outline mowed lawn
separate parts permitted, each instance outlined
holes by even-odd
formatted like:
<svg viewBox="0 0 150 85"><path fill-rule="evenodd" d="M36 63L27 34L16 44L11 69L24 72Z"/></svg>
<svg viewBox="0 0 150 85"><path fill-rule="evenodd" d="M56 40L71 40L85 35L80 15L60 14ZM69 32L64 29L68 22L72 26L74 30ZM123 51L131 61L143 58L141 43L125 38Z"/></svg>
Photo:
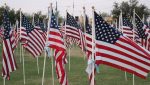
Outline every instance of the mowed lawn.
<svg viewBox="0 0 150 85"><path fill-rule="evenodd" d="M88 83L88 79L87 74L85 71L87 64L87 62L85 58L84 60L83 54L79 48L75 48L71 49L71 68L69 72L68 67L68 63L66 66L67 75L69 83L69 85L89 85ZM100 65L99 70L100 68L100 73L98 74L96 74L96 84L94 85L132 85L132 74L127 74L128 80L129 81L125 81L124 72L120 70L104 65ZM39 57L39 62L40 72L38 75L37 68L37 64L36 59L31 56L28 52L24 52L25 56L25 67L26 81L26 85L41 85L42 83L42 73L44 57L43 56ZM11 77L9 81L7 79L6 81L6 85L23 85L23 79L22 62L21 64L19 58L20 60L19 52L15 52L15 56L17 63L18 67L16 71L12 73L11 72ZM44 85L52 85L52 71L51 60L47 58L46 62L46 66L45 77ZM138 77L135 77L135 85L150 85L150 76L146 79L142 79ZM59 85L57 78L55 73L54 72L55 76L55 85ZM0 59L0 71L1 73L2 60L2 56ZM3 80L1 76L0 79L0 85L3 85ZM3 47L1 46L0 46L1 49ZM15 51L19 51L19 48L18 50ZM1 52L0 54L1 56ZM55 71L55 68L54 69Z"/></svg>

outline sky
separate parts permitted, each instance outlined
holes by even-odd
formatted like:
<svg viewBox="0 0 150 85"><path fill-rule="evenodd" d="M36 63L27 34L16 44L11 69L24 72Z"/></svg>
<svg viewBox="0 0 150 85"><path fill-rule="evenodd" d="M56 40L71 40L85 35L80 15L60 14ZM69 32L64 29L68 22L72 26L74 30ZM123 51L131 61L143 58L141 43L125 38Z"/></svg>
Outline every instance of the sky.
<svg viewBox="0 0 150 85"><path fill-rule="evenodd" d="M105 12L110 14L112 9L113 9L113 3L116 2L128 1L130 0L4 0L0 0L0 6L4 5L5 3L12 8L16 9L14 10L19 10L17 9L21 8L23 12L30 13L30 14L35 13L39 11L42 11L42 14L47 14L48 6L51 4L49 3L53 3L53 8L55 8L56 6L56 1L57 1L58 10L60 11L60 15L65 16L66 12L66 10L71 14L75 15L74 16L78 15L82 15L83 13L83 7L84 5L86 9L86 13L90 16L92 15L92 11L91 7L94 6L97 12ZM139 2L146 5L150 10L150 0L139 0ZM73 1L74 1L74 13L73 10Z"/></svg>

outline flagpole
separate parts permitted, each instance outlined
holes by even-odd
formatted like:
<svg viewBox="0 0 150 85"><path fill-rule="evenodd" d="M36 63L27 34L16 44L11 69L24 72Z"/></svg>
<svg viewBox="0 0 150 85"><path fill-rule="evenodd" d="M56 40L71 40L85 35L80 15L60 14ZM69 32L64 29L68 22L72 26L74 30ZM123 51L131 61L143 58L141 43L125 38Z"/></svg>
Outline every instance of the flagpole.
<svg viewBox="0 0 150 85"><path fill-rule="evenodd" d="M47 22L48 26L47 31L47 35L46 39L47 37L46 42L48 41L48 36L50 25L50 19L52 10L50 10L50 7L53 7L51 6L53 4L50 4L50 6L48 8L48 24ZM44 81L45 71L46 57L46 50L45 52L44 61L43 68L43 72L42 81L42 85L44 85Z"/></svg>
<svg viewBox="0 0 150 85"><path fill-rule="evenodd" d="M5 85L5 76L3 79L3 85Z"/></svg>
<svg viewBox="0 0 150 85"><path fill-rule="evenodd" d="M85 61L86 53L86 45L87 47L86 42L86 29L85 22L86 16L85 11L86 13L85 7L83 7L83 18L84 24L83 22L84 26L84 30L85 38L85 43L84 41L85 45L85 49L84 58Z"/></svg>
<svg viewBox="0 0 150 85"><path fill-rule="evenodd" d="M135 29L135 8L133 11L133 42L135 39L134 40L135 37L135 33L134 35L135 31L134 33ZM135 85L135 75L133 73L133 85Z"/></svg>
<svg viewBox="0 0 150 85"><path fill-rule="evenodd" d="M36 56L37 60L36 58L37 62L37 69L39 75L39 67L38 56ZM35 14L33 12L33 17L32 22L33 26L35 26L34 19Z"/></svg>
<svg viewBox="0 0 150 85"><path fill-rule="evenodd" d="M95 34L95 23L94 16L94 12L95 10L93 5L92 10L92 60L96 60L94 58L95 51L94 53L94 49L95 45L94 47ZM95 67L94 63L95 65L95 62L93 63L92 64L93 69L92 67L92 73L93 77L91 81L91 85L95 85L95 72L94 71Z"/></svg>
<svg viewBox="0 0 150 85"><path fill-rule="evenodd" d="M70 66L71 68L70 63L71 62L70 55L70 49L71 49L69 45L69 72L70 70Z"/></svg>
<svg viewBox="0 0 150 85"><path fill-rule="evenodd" d="M22 45L22 50L23 54L22 52L23 65L23 75L24 81L24 85L26 84L25 77L25 72L24 59L24 50Z"/></svg>
<svg viewBox="0 0 150 85"><path fill-rule="evenodd" d="M3 85L5 85L6 79L6 77L3 77ZM6 3L4 4L5 6L6 8Z"/></svg>
<svg viewBox="0 0 150 85"><path fill-rule="evenodd" d="M123 27L122 29L123 23L122 17L123 19L122 14L122 9L119 17L119 28L123 34ZM125 80L127 81L128 80L127 77L127 72L125 70Z"/></svg>
<svg viewBox="0 0 150 85"><path fill-rule="evenodd" d="M68 61L69 65L69 72L70 70L70 44L68 45L69 49L68 48L69 55L68 53L69 63ZM67 16L67 9L66 12L66 14L65 18L66 16L65 25L65 40L67 38L66 35L66 28Z"/></svg>
<svg viewBox="0 0 150 85"><path fill-rule="evenodd" d="M22 53L21 57L22 55L23 67L23 75L24 85L25 85L26 81L25 80L25 73L24 60L24 56L23 47L22 45L20 49L22 49L22 51L21 55ZM20 29L21 27L22 19L21 8L20 9ZM20 30L20 38L21 36L21 28ZM21 43L20 44L21 46Z"/></svg>
<svg viewBox="0 0 150 85"><path fill-rule="evenodd" d="M53 52L51 48L51 52L50 55L51 53L51 58L52 70L52 85L54 85L54 72L53 59L53 54L52 56Z"/></svg>
<svg viewBox="0 0 150 85"><path fill-rule="evenodd" d="M38 56L37 57L37 65L38 75L39 73L39 67Z"/></svg>

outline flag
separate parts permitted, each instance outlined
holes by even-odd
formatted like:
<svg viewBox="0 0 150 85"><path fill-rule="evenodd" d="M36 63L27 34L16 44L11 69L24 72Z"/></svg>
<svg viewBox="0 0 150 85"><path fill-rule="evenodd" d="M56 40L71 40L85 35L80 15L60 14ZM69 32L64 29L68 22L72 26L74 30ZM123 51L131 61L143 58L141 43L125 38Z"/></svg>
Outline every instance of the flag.
<svg viewBox="0 0 150 85"><path fill-rule="evenodd" d="M64 26L65 32L66 43L72 45L72 44L76 44L79 45L81 38L80 40L79 26L77 22L76 21L73 16L71 16L68 12L67 14L66 25Z"/></svg>
<svg viewBox="0 0 150 85"><path fill-rule="evenodd" d="M148 50L149 47L150 49L149 44L150 42L148 38L149 34L146 34L146 31L147 27L142 21L139 16L135 13L135 21L136 29L135 28L136 36L137 37L136 40L141 46Z"/></svg>
<svg viewBox="0 0 150 85"><path fill-rule="evenodd" d="M131 23L129 18L125 16L123 16L122 19L122 24L123 22L122 29L122 33L124 34L132 40L133 40L133 27L132 23Z"/></svg>
<svg viewBox="0 0 150 85"><path fill-rule="evenodd" d="M34 26L28 21L26 17L22 14L22 25L24 26L26 34L27 34L28 38L28 39L25 45L24 46L26 49L27 50L35 57L39 56L42 52L44 49L45 44L43 36L42 36L38 30L39 29L34 28Z"/></svg>
<svg viewBox="0 0 150 85"><path fill-rule="evenodd" d="M5 10L3 14L3 19L4 33L3 43L2 58L2 65L3 63L2 68L2 76L5 78L10 79L10 72L12 72L16 70L16 63L13 52L11 40L10 32L11 30L10 23L7 11Z"/></svg>
<svg viewBox="0 0 150 85"><path fill-rule="evenodd" d="M123 35L116 29L112 27L105 21L104 21L102 17L95 12L94 13L95 31L96 43L96 47L95 51L96 53L96 57L95 59L97 64L103 64L117 68L130 73L134 74L139 77L144 78L146 78L149 72L150 68L150 54L149 52L145 50L130 39L127 37Z"/></svg>
<svg viewBox="0 0 150 85"><path fill-rule="evenodd" d="M65 59L66 61L66 49L63 38L61 34L58 26L56 22L56 18L53 12L52 11L51 20L50 27L49 31L50 30L48 34L48 42L47 40L46 45L53 49L54 49L55 64L57 76L58 80L59 78L59 83L62 85L68 85L67 77L66 75L65 68L64 64L66 63Z"/></svg>

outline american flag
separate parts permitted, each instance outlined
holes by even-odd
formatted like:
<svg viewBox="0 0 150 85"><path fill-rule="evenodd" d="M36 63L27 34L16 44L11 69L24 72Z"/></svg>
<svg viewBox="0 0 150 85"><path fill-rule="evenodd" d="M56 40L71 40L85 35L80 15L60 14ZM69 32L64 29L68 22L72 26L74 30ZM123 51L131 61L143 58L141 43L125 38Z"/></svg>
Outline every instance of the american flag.
<svg viewBox="0 0 150 85"><path fill-rule="evenodd" d="M5 78L10 79L10 72L12 72L16 70L16 63L13 52L11 40L10 32L11 30L9 18L7 11L5 10L3 14L3 20L4 32L3 45L2 58L3 56L2 61L3 65L2 66L2 76Z"/></svg>
<svg viewBox="0 0 150 85"><path fill-rule="evenodd" d="M53 12L52 11L51 20L50 27L49 31L50 30L48 34L48 42L47 40L46 45L50 46L49 47L54 49L55 63L57 76L59 80L59 83L62 85L68 85L67 77L66 75L64 63L65 65L66 61L65 63L66 55L66 49L63 38L61 34L58 26L56 22L56 18Z"/></svg>
<svg viewBox="0 0 150 85"><path fill-rule="evenodd" d="M88 62L91 62L92 58L92 32L91 27L89 23L88 17L86 15L85 18L85 27L86 31L85 36L85 41L86 53L88 58ZM95 67L94 68L92 64L93 63L89 63L86 70L88 74L89 80L90 85L94 85L95 81L95 79L93 73L93 68L96 70ZM94 73L95 75L95 70ZM93 60L93 62L94 62L94 61Z"/></svg>
<svg viewBox="0 0 150 85"><path fill-rule="evenodd" d="M96 46L96 63L99 64L103 64L114 67L133 74L137 75L137 76L142 78L146 78L150 69L150 53L146 51L141 47L134 42L132 40L125 36L116 29L112 27L105 21L104 21L102 17L95 12L94 13L95 28Z"/></svg>
<svg viewBox="0 0 150 85"><path fill-rule="evenodd" d="M17 46L19 42L20 34L19 35L18 23L19 25L18 21L16 21L16 25L14 29L12 30L11 31L11 38L12 36L11 40L12 44L12 48L14 51Z"/></svg>
<svg viewBox="0 0 150 85"><path fill-rule="evenodd" d="M38 30L39 29L34 28L32 24L28 21L26 17L22 14L22 24L25 29L26 34L27 32L28 39L25 45L23 46L35 57L36 57L40 55L44 49L45 43L45 41L43 37ZM23 36L25 35L20 35Z"/></svg>
<svg viewBox="0 0 150 85"><path fill-rule="evenodd" d="M21 28L17 29L18 33L18 35L20 38L20 42L23 44L27 43L28 39L28 36L26 31L27 23L28 22L25 16L21 13L21 24L22 26L21 27L19 26ZM20 26L20 23L19 24Z"/></svg>
<svg viewBox="0 0 150 85"><path fill-rule="evenodd" d="M133 40L133 27L132 23L131 23L129 18L127 16L123 16L122 19L123 26L122 27L122 33L124 34L132 40Z"/></svg>
<svg viewBox="0 0 150 85"><path fill-rule="evenodd" d="M146 34L146 30L147 26L145 25L137 14L135 14L135 21L136 29L135 28L136 36L137 37L136 40L141 46L148 50L149 47L150 49L149 44L150 42L148 38L149 34Z"/></svg>
<svg viewBox="0 0 150 85"><path fill-rule="evenodd" d="M72 45L70 44L75 44L79 45L80 43L81 38L80 40L79 26L78 23L76 21L73 16L71 16L68 12L67 14L66 25L64 27L66 35L65 33L66 41L66 43ZM66 30L65 28L66 26Z"/></svg>

